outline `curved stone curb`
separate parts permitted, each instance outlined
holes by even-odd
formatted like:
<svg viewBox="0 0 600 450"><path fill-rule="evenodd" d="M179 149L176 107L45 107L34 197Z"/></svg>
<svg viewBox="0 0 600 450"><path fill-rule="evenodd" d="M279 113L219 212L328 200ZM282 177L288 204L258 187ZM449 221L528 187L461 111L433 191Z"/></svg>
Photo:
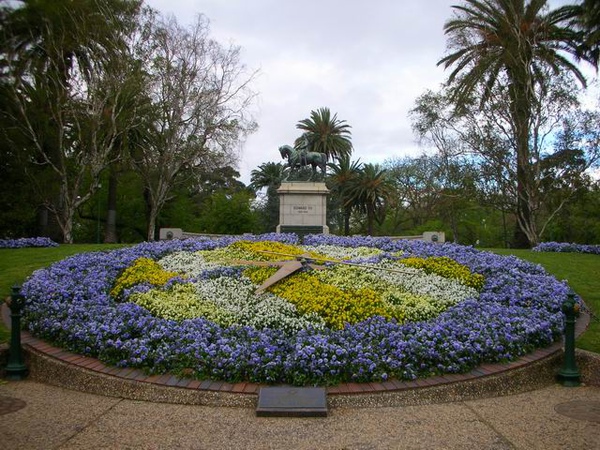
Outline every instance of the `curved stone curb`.
<svg viewBox="0 0 600 450"><path fill-rule="evenodd" d="M576 349L576 360L581 376L583 382L588 385L600 387L600 354L580 349Z"/></svg>
<svg viewBox="0 0 600 450"><path fill-rule="evenodd" d="M95 358L78 355L51 345L22 331L22 340L31 379L49 384L90 393L136 400L214 406L255 407L260 384L252 383L230 383L207 380L180 378L170 374L150 376L137 369L110 367ZM345 383L327 388L328 407L362 407L416 405L460 401L519 393L541 388L554 383L562 361L562 342L557 342L546 348L539 349L512 362L504 364L485 364L465 374L449 374L411 381L391 380L379 383ZM578 351L578 359L584 359L586 369L581 373L584 381L594 373L600 364L600 355L596 358L594 353ZM580 334L588 327L590 316L582 313L577 321L576 334ZM2 315L6 324L9 309L3 304Z"/></svg>

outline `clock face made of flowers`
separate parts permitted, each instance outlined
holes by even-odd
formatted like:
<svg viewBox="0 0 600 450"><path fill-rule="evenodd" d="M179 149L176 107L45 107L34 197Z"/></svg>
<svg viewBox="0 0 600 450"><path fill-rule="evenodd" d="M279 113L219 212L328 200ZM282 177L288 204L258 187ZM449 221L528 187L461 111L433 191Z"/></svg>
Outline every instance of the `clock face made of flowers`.
<svg viewBox="0 0 600 450"><path fill-rule="evenodd" d="M332 236L308 236L303 246L298 246L294 235L266 235L208 241L183 240L141 244L131 248L78 255L35 273L22 288L27 300L24 319L31 333L77 353L94 356L109 364L141 368L151 373L190 373L199 378L304 385L321 385L347 381L379 381L392 377L410 379L441 373L465 372L485 362L507 361L557 340L563 325L560 307L569 287L546 274L541 267L510 257L503 257L456 245L367 238L343 238Z"/></svg>
<svg viewBox="0 0 600 450"><path fill-rule="evenodd" d="M264 266L275 266L279 269L261 284L255 292L259 294L263 292L270 287L295 273L300 270L325 270L327 266L320 264L316 264L313 256L308 253L304 253L300 255L257 250L259 252L281 257L294 258L289 260L266 262L250 260L237 260L232 262L236 264ZM355 267L361 267L369 269L383 270L388 272L403 273L409 272L388 268L384 268L371 265L358 264L340 260L329 259L325 259L321 257L318 261L322 263L338 264Z"/></svg>
<svg viewBox="0 0 600 450"><path fill-rule="evenodd" d="M181 320L202 316L221 325L249 325L263 327L255 319L248 321L248 316L254 316L257 302L264 308L272 309L272 315L287 319L287 326L299 330L309 325L330 327L340 329L347 323L353 324L377 315L401 321L427 318L433 316L467 297L476 295L475 289L454 279L426 273L416 268L411 271L401 270L395 262L397 257L372 248L347 249L331 247L301 247L274 242L237 241L228 246L201 252L172 254L156 262L141 258L120 275L111 292L114 298L131 301L146 308L161 317ZM408 274L414 283L424 285L420 288L406 286L407 280L398 279L398 274ZM481 277L462 268L463 275L473 282L483 281ZM420 295L417 291L431 291L430 282L435 283L437 295ZM223 277L223 270L234 270L239 273L235 276ZM351 260L357 256L368 259L361 264ZM195 280L198 275L203 276L209 273L215 273L207 279ZM180 284L168 289L162 287L174 283Z"/></svg>
<svg viewBox="0 0 600 450"><path fill-rule="evenodd" d="M250 260L240 260L234 261L235 264L265 266L277 266L278 270L261 284L256 291L257 294L262 293L271 286L280 281L302 269L324 270L325 266L315 264L308 253L306 253L299 256L274 252L265 252L270 254L289 257L293 257L296 259L277 262L262 262Z"/></svg>

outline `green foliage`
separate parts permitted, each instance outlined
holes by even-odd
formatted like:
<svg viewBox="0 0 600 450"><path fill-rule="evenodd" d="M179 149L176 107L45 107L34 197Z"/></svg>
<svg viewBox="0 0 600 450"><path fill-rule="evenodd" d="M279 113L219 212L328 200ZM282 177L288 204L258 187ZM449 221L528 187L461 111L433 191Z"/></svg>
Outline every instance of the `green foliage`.
<svg viewBox="0 0 600 450"><path fill-rule="evenodd" d="M331 111L325 107L311 111L310 118L302 120L297 123L296 128L302 130L303 134L294 142L294 147L298 148L302 148L307 146L306 150L325 154L328 159L338 159L345 156L349 156L352 152L351 134L350 130L351 126L347 124L345 120L337 119L337 114L331 115Z"/></svg>
<svg viewBox="0 0 600 450"><path fill-rule="evenodd" d="M187 231L194 232L199 232L203 230L198 224L198 218L209 212L202 206L207 200L200 201L200 196L190 194L188 189L183 187L174 190L173 199L168 202L162 210L158 219L159 227L171 227L180 228Z"/></svg>
<svg viewBox="0 0 600 450"><path fill-rule="evenodd" d="M392 194L392 183L386 169L377 164L368 163L363 165L358 171L357 176L351 178L348 188L345 192L347 204L352 204L358 211L366 214L367 219L366 234L373 235L375 230L374 226L375 222L382 223L385 217L385 207Z"/></svg>
<svg viewBox="0 0 600 450"><path fill-rule="evenodd" d="M582 188L559 210L554 219L548 226L542 236L543 241L564 242L586 244L600 244L600 203L600 184L596 181L587 188Z"/></svg>
<svg viewBox="0 0 600 450"><path fill-rule="evenodd" d="M332 163L328 164L330 171L327 180L327 185L330 190L330 205L328 205L328 213L332 214L336 212L342 217L339 221L343 225L338 227L343 229L343 235L350 235L350 219L353 208L357 206L357 199L352 196L351 190L362 170L362 163L358 160L352 162L349 155L344 155L339 157L337 163Z"/></svg>
<svg viewBox="0 0 600 450"><path fill-rule="evenodd" d="M279 197L277 191L285 175L285 168L283 164L269 162L261 164L258 168L251 171L251 181L250 188L257 192L263 188L267 188L266 195L263 202L255 207L259 217L259 228L260 232L274 232L279 222Z"/></svg>
<svg viewBox="0 0 600 450"><path fill-rule="evenodd" d="M255 231L258 223L258 218L250 206L250 202L253 196L247 192L237 192L232 194L224 192L218 192L203 203L202 214L199 221L202 232L221 234L238 234L249 233Z"/></svg>

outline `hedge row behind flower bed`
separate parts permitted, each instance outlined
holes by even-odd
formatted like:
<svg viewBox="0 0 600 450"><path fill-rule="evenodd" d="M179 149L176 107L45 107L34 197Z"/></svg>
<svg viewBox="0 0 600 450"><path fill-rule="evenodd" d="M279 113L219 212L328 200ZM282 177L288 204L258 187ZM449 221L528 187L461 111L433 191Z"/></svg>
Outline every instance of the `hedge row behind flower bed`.
<svg viewBox="0 0 600 450"><path fill-rule="evenodd" d="M191 371L199 378L304 385L324 385L347 381L381 381L391 377L409 379L443 373L465 372L485 362L507 361L554 342L561 334L563 319L560 307L568 292L568 286L550 276L539 266L511 257L504 257L452 244L433 244L417 241L394 241L382 238L313 235L304 239L307 245L340 245L353 248L372 247L409 257L448 257L484 277L485 281L478 298L471 298L451 307L434 319L428 321L401 323L378 316L338 329L311 326L297 331L246 326L223 326L202 318L179 321L156 317L140 305L131 302L119 303L109 294L118 276L140 258L159 259L174 252L208 250L226 246L243 238L224 238L218 241L190 240L149 243L113 251L77 255L34 273L23 289L27 301L25 317L27 326L33 334L72 351L96 357L110 364L142 368L151 373ZM298 238L293 235L273 234L253 237L244 235L243 240L272 240L295 244Z"/></svg>

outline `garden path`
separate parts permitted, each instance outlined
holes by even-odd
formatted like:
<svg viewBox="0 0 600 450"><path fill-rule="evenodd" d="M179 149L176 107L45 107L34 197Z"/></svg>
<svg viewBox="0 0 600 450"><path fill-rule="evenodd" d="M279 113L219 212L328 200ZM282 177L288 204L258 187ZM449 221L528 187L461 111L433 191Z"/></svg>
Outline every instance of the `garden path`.
<svg viewBox="0 0 600 450"><path fill-rule="evenodd" d="M0 395L24 400L26 407L5 415L0 420L0 448L75 450L80 449L271 449L457 449L477 448L494 449L600 449L600 412L590 410L586 420L571 418L559 413L575 401L582 405L600 405L600 387L593 386L570 388L554 385L517 395L431 405L369 408L331 408L327 418L257 418L252 408L216 407L147 402L94 395L31 381L20 381L0 384Z"/></svg>

